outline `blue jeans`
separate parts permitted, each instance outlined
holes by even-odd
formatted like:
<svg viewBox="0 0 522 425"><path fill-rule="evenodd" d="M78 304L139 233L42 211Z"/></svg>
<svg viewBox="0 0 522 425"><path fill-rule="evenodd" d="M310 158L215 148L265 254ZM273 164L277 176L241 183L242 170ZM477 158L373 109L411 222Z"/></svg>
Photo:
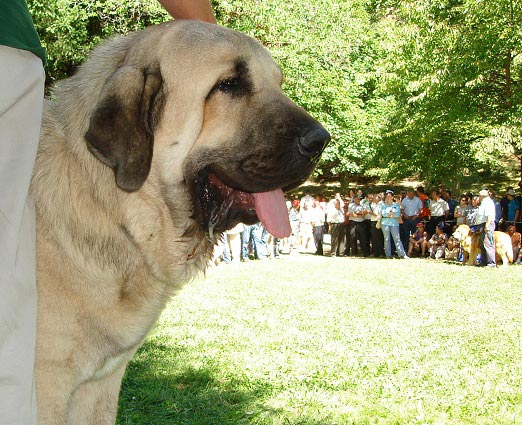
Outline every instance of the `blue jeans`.
<svg viewBox="0 0 522 425"><path fill-rule="evenodd" d="M220 238L218 241L218 246L222 248L222 255L221 255L223 262L227 264L231 262L231 256L229 247L228 242L227 234L226 233L222 233Z"/></svg>
<svg viewBox="0 0 522 425"><path fill-rule="evenodd" d="M241 232L242 246L242 253L241 258L244 260L248 259L249 255L249 249L250 247L255 258L262 259L267 258L267 236L266 231L261 223L252 225L245 225L242 234Z"/></svg>
<svg viewBox="0 0 522 425"><path fill-rule="evenodd" d="M399 226L395 226L381 225L381 227L384 237L384 243L385 253L386 257L391 257L392 253L391 254L390 235L392 236L396 249L397 255L400 257L404 257L405 253L403 245L400 238Z"/></svg>

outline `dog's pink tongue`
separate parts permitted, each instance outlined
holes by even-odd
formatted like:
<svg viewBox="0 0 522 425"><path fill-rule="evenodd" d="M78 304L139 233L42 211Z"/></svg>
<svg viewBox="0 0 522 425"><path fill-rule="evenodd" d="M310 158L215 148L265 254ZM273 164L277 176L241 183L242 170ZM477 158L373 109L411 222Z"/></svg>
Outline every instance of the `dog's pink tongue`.
<svg viewBox="0 0 522 425"><path fill-rule="evenodd" d="M255 203L256 214L269 233L278 238L288 237L291 233L291 229L289 221L289 217L284 195L281 189L277 189L269 192L255 193L253 194Z"/></svg>

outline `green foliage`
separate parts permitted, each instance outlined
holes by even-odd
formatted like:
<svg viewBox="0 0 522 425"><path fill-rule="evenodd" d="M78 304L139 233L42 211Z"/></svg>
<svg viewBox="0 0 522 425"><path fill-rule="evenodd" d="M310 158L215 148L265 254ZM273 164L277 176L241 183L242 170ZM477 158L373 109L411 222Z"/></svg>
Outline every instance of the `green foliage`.
<svg viewBox="0 0 522 425"><path fill-rule="evenodd" d="M28 0L28 5L43 44L47 51L47 71L48 79L52 82L70 76L74 70L85 58L88 52L102 40L116 33L121 34L140 29L166 20L168 16L156 0L135 0L131 1L111 0L74 0Z"/></svg>
<svg viewBox="0 0 522 425"><path fill-rule="evenodd" d="M363 174L373 153L373 137L379 131L378 115L372 112L379 110L379 103L365 104L370 96L367 75L372 65L373 46L374 40L369 16L361 7L362 2L348 2L333 0L301 3L273 1L263 2L248 0L240 2L221 1L216 10L224 25L247 33L255 37L268 47L282 68L285 75L284 89L294 100L322 122L332 134L332 142L324 153L322 163L318 170L320 174L338 175L342 173Z"/></svg>
<svg viewBox="0 0 522 425"><path fill-rule="evenodd" d="M522 159L522 3L515 0L355 0L311 0L307 2L212 0L218 23L242 31L260 40L271 52L285 74L284 89L290 97L322 122L333 136L317 170L317 175L336 178L380 176L384 178L412 177L427 183L442 182L457 184L461 180L499 172L504 174L505 157ZM35 23L48 53L47 73L51 82L70 75L95 44L115 33L125 33L170 19L156 0L74 0L28 0Z"/></svg>
<svg viewBox="0 0 522 425"><path fill-rule="evenodd" d="M520 144L520 108L522 104L522 68L519 55L522 51L522 7L519 2L504 0L486 2L479 0L425 0L403 2L400 6L392 7L393 14L381 19L379 24L385 27L392 36L386 39L380 65L376 68L382 80L382 94L392 95L397 101L397 106L389 117L380 148L383 166L389 163L389 158L394 156L387 173L391 176L402 177L414 174L429 182L457 180L463 177L498 168L506 153L516 153Z"/></svg>

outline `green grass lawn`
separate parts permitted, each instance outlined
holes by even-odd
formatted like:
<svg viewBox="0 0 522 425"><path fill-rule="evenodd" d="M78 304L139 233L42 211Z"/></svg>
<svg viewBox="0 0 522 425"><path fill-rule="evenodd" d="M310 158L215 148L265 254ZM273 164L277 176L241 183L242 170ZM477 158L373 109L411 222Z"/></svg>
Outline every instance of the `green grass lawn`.
<svg viewBox="0 0 522 425"><path fill-rule="evenodd" d="M209 271L206 278L190 283L167 307L156 328L129 366L122 387L118 424L479 424L522 424L522 265L493 270L422 260L384 260L318 257L297 254L280 259L220 266Z"/></svg>

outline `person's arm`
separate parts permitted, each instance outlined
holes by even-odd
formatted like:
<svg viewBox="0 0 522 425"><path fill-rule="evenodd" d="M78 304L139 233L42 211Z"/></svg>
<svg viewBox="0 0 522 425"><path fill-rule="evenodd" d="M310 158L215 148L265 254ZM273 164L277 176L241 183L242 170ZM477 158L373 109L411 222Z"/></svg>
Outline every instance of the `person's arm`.
<svg viewBox="0 0 522 425"><path fill-rule="evenodd" d="M203 21L216 24L216 19L212 10L209 0L158 0L165 10L175 19L190 19Z"/></svg>
<svg viewBox="0 0 522 425"><path fill-rule="evenodd" d="M410 218L405 214L405 210L404 199L403 199L400 204L400 215L405 219Z"/></svg>
<svg viewBox="0 0 522 425"><path fill-rule="evenodd" d="M487 217L486 222L486 231L490 231L487 229L489 229L492 223L494 223L496 214L494 208L494 205L492 201L491 204L493 207L492 207L488 205L488 207L486 210Z"/></svg>
<svg viewBox="0 0 522 425"><path fill-rule="evenodd" d="M393 216L393 218L399 218L401 215L401 209L399 204L396 204L396 208L395 206L393 210L394 211Z"/></svg>

